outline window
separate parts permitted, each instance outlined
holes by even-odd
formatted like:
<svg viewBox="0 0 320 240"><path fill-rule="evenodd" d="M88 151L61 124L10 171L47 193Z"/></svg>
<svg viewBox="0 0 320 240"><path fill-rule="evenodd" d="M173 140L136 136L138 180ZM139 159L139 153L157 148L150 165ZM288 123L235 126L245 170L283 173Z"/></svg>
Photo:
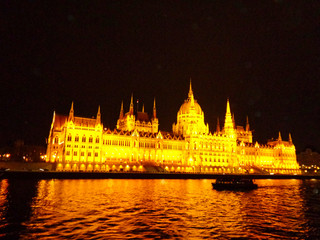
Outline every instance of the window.
<svg viewBox="0 0 320 240"><path fill-rule="evenodd" d="M96 139L96 143L99 143L99 138L97 137Z"/></svg>
<svg viewBox="0 0 320 240"><path fill-rule="evenodd" d="M66 154L68 157L70 155L70 151L67 151Z"/></svg>
<svg viewBox="0 0 320 240"><path fill-rule="evenodd" d="M57 144L58 142L58 136L56 136L54 140L54 143Z"/></svg>
<svg viewBox="0 0 320 240"><path fill-rule="evenodd" d="M84 156L84 152L81 152L81 156Z"/></svg>
<svg viewBox="0 0 320 240"><path fill-rule="evenodd" d="M95 156L96 157L98 157L98 153L96 151Z"/></svg>
<svg viewBox="0 0 320 240"><path fill-rule="evenodd" d="M76 136L75 138L75 142L79 142L79 136Z"/></svg>
<svg viewBox="0 0 320 240"><path fill-rule="evenodd" d="M90 143L94 142L93 141L92 135L91 137L90 135L89 142Z"/></svg>
<svg viewBox="0 0 320 240"><path fill-rule="evenodd" d="M77 152L75 150L74 155L75 156L77 156Z"/></svg>
<svg viewBox="0 0 320 240"><path fill-rule="evenodd" d="M69 133L67 140L68 141L72 141L72 137Z"/></svg>
<svg viewBox="0 0 320 240"><path fill-rule="evenodd" d="M82 142L86 142L86 137L84 135L82 138Z"/></svg>
<svg viewBox="0 0 320 240"><path fill-rule="evenodd" d="M91 157L91 152L88 152L88 156Z"/></svg>

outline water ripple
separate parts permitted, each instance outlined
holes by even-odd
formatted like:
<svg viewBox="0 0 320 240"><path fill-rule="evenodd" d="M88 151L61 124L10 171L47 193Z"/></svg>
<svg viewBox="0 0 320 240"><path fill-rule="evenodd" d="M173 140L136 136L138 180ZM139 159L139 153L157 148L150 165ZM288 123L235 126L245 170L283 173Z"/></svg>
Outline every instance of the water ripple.
<svg viewBox="0 0 320 240"><path fill-rule="evenodd" d="M249 239L315 239L320 238L320 224L318 220L320 215L320 195L317 191L320 187L320 181L280 180L256 180L260 187L256 190L248 192L216 191L211 188L211 182L206 180L109 180L46 180L25 182L2 180L0 186L0 226L1 238L41 239ZM19 194L20 188L24 188L23 195Z"/></svg>

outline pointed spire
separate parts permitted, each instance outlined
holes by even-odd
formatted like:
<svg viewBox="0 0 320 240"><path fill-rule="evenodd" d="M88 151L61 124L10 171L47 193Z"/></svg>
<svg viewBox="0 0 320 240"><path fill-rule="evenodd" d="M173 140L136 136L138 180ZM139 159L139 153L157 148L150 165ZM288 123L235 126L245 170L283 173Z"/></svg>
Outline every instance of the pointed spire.
<svg viewBox="0 0 320 240"><path fill-rule="evenodd" d="M229 99L227 99L227 106L226 111L226 115L230 115L231 116L230 106L229 101Z"/></svg>
<svg viewBox="0 0 320 240"><path fill-rule="evenodd" d="M56 114L54 110L53 115L51 126L51 130L53 127L55 122Z"/></svg>
<svg viewBox="0 0 320 240"><path fill-rule="evenodd" d="M282 139L280 131L279 130L279 134L278 141L282 141Z"/></svg>
<svg viewBox="0 0 320 240"><path fill-rule="evenodd" d="M74 110L73 106L74 104L72 100L71 108L69 114L69 119L67 120L72 121L74 120Z"/></svg>
<svg viewBox="0 0 320 240"><path fill-rule="evenodd" d="M190 83L188 96L190 99L191 95L193 95L192 86L192 81L190 76Z"/></svg>
<svg viewBox="0 0 320 240"><path fill-rule="evenodd" d="M192 93L191 100L191 107L194 107L194 97Z"/></svg>
<svg viewBox="0 0 320 240"><path fill-rule="evenodd" d="M133 93L131 96L131 99L129 111L130 115L133 115L134 110L133 97Z"/></svg>
<svg viewBox="0 0 320 240"><path fill-rule="evenodd" d="M154 98L153 112L153 117L155 120L156 116L156 99Z"/></svg>
<svg viewBox="0 0 320 240"><path fill-rule="evenodd" d="M142 111L144 114L144 103L142 107Z"/></svg>
<svg viewBox="0 0 320 240"><path fill-rule="evenodd" d="M246 116L246 132L249 132L250 131L250 127L249 123L248 116Z"/></svg>
<svg viewBox="0 0 320 240"><path fill-rule="evenodd" d="M216 132L219 133L220 132L220 128L219 117L217 119L217 123Z"/></svg>
<svg viewBox="0 0 320 240"><path fill-rule="evenodd" d="M98 109L96 120L96 123L99 124L101 123L101 115L100 110L100 106L99 104Z"/></svg>
<svg viewBox="0 0 320 240"><path fill-rule="evenodd" d="M291 133L289 133L289 143L292 144L292 140Z"/></svg>
<svg viewBox="0 0 320 240"><path fill-rule="evenodd" d="M191 102L191 106L194 106L194 97L192 89L191 77L190 79L190 85L189 89L188 98Z"/></svg>
<svg viewBox="0 0 320 240"><path fill-rule="evenodd" d="M121 103L121 107L119 117L119 119L122 119L124 115L123 104L123 100Z"/></svg>

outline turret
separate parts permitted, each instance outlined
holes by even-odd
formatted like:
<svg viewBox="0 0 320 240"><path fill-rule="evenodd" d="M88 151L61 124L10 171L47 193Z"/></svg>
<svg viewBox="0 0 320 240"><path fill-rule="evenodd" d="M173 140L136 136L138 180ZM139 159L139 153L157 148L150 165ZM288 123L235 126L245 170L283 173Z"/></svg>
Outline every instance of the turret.
<svg viewBox="0 0 320 240"><path fill-rule="evenodd" d="M289 144L293 144L292 140L291 133L289 133Z"/></svg>
<svg viewBox="0 0 320 240"><path fill-rule="evenodd" d="M220 128L219 117L217 119L217 123L216 132L219 133L220 132Z"/></svg>
<svg viewBox="0 0 320 240"><path fill-rule="evenodd" d="M229 135L233 135L234 133L234 122L231 114L229 100L228 98L227 102L226 113L225 118L224 129L223 129L225 134Z"/></svg>
<svg viewBox="0 0 320 240"><path fill-rule="evenodd" d="M122 119L124 115L123 104L123 100L121 103L121 107L119 117L119 119Z"/></svg>
<svg viewBox="0 0 320 240"><path fill-rule="evenodd" d="M281 142L282 140L281 134L279 130L279 132L278 141Z"/></svg>
<svg viewBox="0 0 320 240"><path fill-rule="evenodd" d="M129 114L132 115L134 114L134 110L133 97L133 93L131 96L130 108L129 109Z"/></svg>
<svg viewBox="0 0 320 240"><path fill-rule="evenodd" d="M156 119L156 101L154 97L153 113L153 118Z"/></svg>
<svg viewBox="0 0 320 240"><path fill-rule="evenodd" d="M96 119L96 124L101 124L101 118L100 107L99 105Z"/></svg>
<svg viewBox="0 0 320 240"><path fill-rule="evenodd" d="M250 127L249 123L248 116L246 118L246 132L249 132L250 131Z"/></svg>

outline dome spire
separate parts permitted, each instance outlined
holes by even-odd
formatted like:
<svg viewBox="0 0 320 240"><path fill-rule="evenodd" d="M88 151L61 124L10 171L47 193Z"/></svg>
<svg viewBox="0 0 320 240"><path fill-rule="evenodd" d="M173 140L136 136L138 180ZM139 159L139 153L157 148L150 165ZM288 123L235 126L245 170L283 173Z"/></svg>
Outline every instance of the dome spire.
<svg viewBox="0 0 320 240"><path fill-rule="evenodd" d="M192 81L190 77L190 84L188 96L190 99L192 95L193 97L192 85Z"/></svg>
<svg viewBox="0 0 320 240"><path fill-rule="evenodd" d="M191 102L191 106L194 106L194 97L192 89L192 81L190 77L190 84L188 96L188 100L189 98Z"/></svg>

